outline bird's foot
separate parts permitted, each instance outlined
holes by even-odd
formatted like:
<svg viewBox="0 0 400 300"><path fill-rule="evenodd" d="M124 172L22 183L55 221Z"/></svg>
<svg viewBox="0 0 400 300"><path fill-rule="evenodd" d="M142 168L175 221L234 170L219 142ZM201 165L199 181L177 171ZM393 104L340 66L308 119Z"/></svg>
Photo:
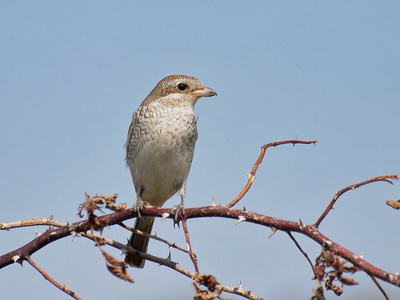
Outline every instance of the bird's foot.
<svg viewBox="0 0 400 300"><path fill-rule="evenodd" d="M145 206L146 202L145 202L139 197L138 197L135 204L131 207L131 210L136 211L138 215L139 219L141 216L140 211L141 211L144 206Z"/></svg>
<svg viewBox="0 0 400 300"><path fill-rule="evenodd" d="M175 214L173 221L174 221L174 228L176 224L177 224L179 228L179 222L184 216L184 205L185 204L181 203L177 205L176 205L171 209L170 214Z"/></svg>

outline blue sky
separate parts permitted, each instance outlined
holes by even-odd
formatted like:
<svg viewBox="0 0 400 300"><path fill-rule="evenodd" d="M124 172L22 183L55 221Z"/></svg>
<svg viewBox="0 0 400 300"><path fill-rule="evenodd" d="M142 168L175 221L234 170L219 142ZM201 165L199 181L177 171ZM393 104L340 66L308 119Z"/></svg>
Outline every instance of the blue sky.
<svg viewBox="0 0 400 300"><path fill-rule="evenodd" d="M84 192L109 194L118 193L120 201L133 204L135 200L133 185L124 161L124 143L132 114L158 81L169 74L193 75L218 92L218 97L201 99L196 106L199 135L187 189L186 207L208 205L213 195L218 204L228 203L242 188L263 144L274 141L298 138L319 141L317 146L283 146L268 150L252 188L239 205L266 215L308 223L316 220L337 190L374 176L399 173L400 54L400 4L396 1L262 1L246 2L182 1L84 1L1 1L0 6L0 92L1 104L0 133L2 154L0 158L1 222L53 215L58 220L73 222L78 220L77 207L84 199ZM201 272L214 274L221 283L232 286L240 285L267 299L307 299L316 285L307 262L286 235L279 232L269 240L270 229L243 223L235 226L233 220L214 219L192 220L188 224ZM86 299L128 299L190 299L193 294L190 281L167 269L148 262L143 270L129 270L135 285L120 281L107 272L100 253L89 240L67 238L36 253L32 258L58 280ZM386 207L385 200L399 199L399 182L392 185L377 183L344 195L320 227L323 233L376 266L395 273L400 267L396 259L399 247L399 213ZM0 289L5 299L70 299L53 287L29 266L11 265L1 271ZM366 275L355 274L359 287L345 287L341 299L378 299L381 294ZM1 233L0 254L24 245L34 237L34 230L42 231L46 228L25 228ZM154 228L158 235L185 246L182 229L174 229L170 221L156 222ZM313 260L321 249L306 238L295 236ZM105 229L104 235L124 242L129 235L121 229ZM153 241L148 251L166 257L169 249ZM190 269L192 265L187 257L173 252L171 257ZM399 297L400 289L382 284L392 298ZM166 205L173 206L179 202L179 197L173 197ZM111 254L119 257L119 252L107 248ZM334 295L327 293L327 299L337 299Z"/></svg>

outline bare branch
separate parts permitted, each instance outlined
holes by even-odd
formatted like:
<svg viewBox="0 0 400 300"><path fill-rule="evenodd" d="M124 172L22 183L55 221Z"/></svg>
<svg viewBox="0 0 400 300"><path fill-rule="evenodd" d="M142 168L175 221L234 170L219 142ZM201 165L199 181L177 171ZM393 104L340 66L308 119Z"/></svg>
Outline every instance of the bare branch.
<svg viewBox="0 0 400 300"><path fill-rule="evenodd" d="M306 252L302 249L300 245L290 232L286 232L295 244L296 246L306 259L309 263L313 272L315 277L317 278L316 272L313 264L309 258Z"/></svg>
<svg viewBox="0 0 400 300"><path fill-rule="evenodd" d="M147 253L142 253L141 251L140 255L145 258L145 259L172 269L194 280L198 276L203 274L194 273L169 259L166 259L154 256ZM82 236L98 242L101 246L102 245L106 244L123 251L128 252L132 250L135 251L130 245L125 245L110 239L93 233L87 232L82 232L76 236ZM262 300L264 299L253 294L249 291L245 290L241 287L236 288L224 285L218 283L217 288L228 293L239 295L252 300Z"/></svg>
<svg viewBox="0 0 400 300"><path fill-rule="evenodd" d="M255 175L259 166L262 162L264 158L266 150L271 147L276 147L280 145L288 144L292 144L294 146L297 144L311 144L315 145L318 141L306 141L308 140L302 141L301 141L297 139L296 140L292 140L280 141L267 144L263 145L261 148L261 152L258 158L254 164L250 174L246 174L248 175L248 180L245 186L240 192L231 202L227 204L227 207L231 208L232 207L238 203L248 191L250 189L255 178Z"/></svg>
<svg viewBox="0 0 400 300"><path fill-rule="evenodd" d="M369 178L365 181L348 186L340 190L339 192L335 193L335 195L325 210L319 218L314 225L318 227L325 217L326 217L330 210L332 210L334 205L340 196L344 194L346 192L352 190L354 190L359 187L368 184L375 182L386 182L392 184L394 183L389 179L395 180L399 180L399 176L395 174L396 175L389 175L379 176L371 179Z"/></svg>
<svg viewBox="0 0 400 300"><path fill-rule="evenodd" d="M128 231L135 232L142 235L154 240L161 242L167 245L169 246L167 247L173 248L185 253L189 253L189 251L183 248L178 246L174 243L171 242L156 235L149 234L145 232L133 228L123 223L120 223L119 225L124 228L128 230Z"/></svg>
<svg viewBox="0 0 400 300"><path fill-rule="evenodd" d="M184 213L187 219L207 217L221 217L235 219L243 218L248 222L270 227L286 232L298 232L307 236L322 246L347 260L368 274L394 285L400 286L400 276L379 269L353 253L344 248L319 232L317 227L310 225L306 225L263 215L253 212L234 209L223 206L209 207L187 208ZM68 226L48 230L24 246L8 253L0 257L0 269L15 262L15 256L19 260L23 260L30 255L52 242L59 239L75 233L86 232L88 229L95 228L99 230L106 226L110 226L121 223L123 221L137 216L136 212L132 210L127 210L98 217L93 217L93 221L86 220L74 223ZM156 216L160 217L164 214L170 212L170 208L162 208L149 206L145 206L140 213L144 216ZM145 258L159 262L159 258L146 254ZM170 262L169 267L174 267L175 263ZM168 265L164 261L163 265Z"/></svg>
<svg viewBox="0 0 400 300"><path fill-rule="evenodd" d="M72 291L66 288L66 286L60 284L56 281L48 274L28 256L28 257L25 258L26 261L41 274L43 275L43 277L60 290L67 294L73 298L78 300L82 300L82 298L81 298Z"/></svg>
<svg viewBox="0 0 400 300"><path fill-rule="evenodd" d="M0 230L9 230L13 228L27 227L30 226L46 225L60 227L65 226L68 224L67 223L59 221L53 219L53 216L51 216L47 218L39 218L37 217L33 219L28 220L16 221L8 222L4 223L0 223Z"/></svg>
<svg viewBox="0 0 400 300"><path fill-rule="evenodd" d="M190 258L194 266L196 273L199 273L198 263L197 262L197 258L195 254L192 249L191 243L186 220L184 217L182 220L182 225L184 232L187 246Z"/></svg>
<svg viewBox="0 0 400 300"><path fill-rule="evenodd" d="M214 202L206 207L188 208L184 210L184 218L182 222L188 249L187 251L161 238L137 231L154 239L164 242L169 246L188 253L194 265L195 273L181 266L169 258L162 258L135 250L130 245L126 245L94 233L94 231L103 231L104 227L115 225L119 225L130 231L135 230L121 222L138 216L138 211L130 209L126 210L126 204L115 205L117 194L109 196L105 195L91 197L86 194L85 202L79 207L79 216L86 210L87 220L76 222L72 224L56 221L51 217L41 219L37 218L30 220L0 223L0 230L8 230L19 227L42 225L48 225L50 228L25 245L0 257L0 268L16 262L22 263L25 259L49 281L53 280L31 260L30 256L38 250L59 239L69 236L83 236L93 240L99 247L106 262L106 266L110 272L122 279L133 282L128 273L126 264L110 255L102 249L101 245L109 245L126 253L134 253L146 259L170 268L192 279L196 294L195 299L210 299L219 298L222 291L240 295L248 299L263 299L243 289L241 284L236 288L225 286L218 283L214 276L199 273L196 257L192 250L186 220L193 218L212 217L219 217L237 220L236 224L247 222L269 227L273 230L270 236L278 230L286 232L310 264L319 286L314 298L323 299L323 291L319 282L325 281L325 288L331 290L338 296L343 292L339 286L332 284L333 280L339 280L342 284L353 285L358 283L351 278L345 277L345 274L363 271L368 274L387 299L387 295L377 281L377 278L394 285L400 287L400 275L389 273L374 266L365 260L344 248L319 232L318 227L333 207L340 196L349 191L373 182L381 182L394 183L391 181L400 179L398 175L391 175L379 176L344 188L336 193L325 210L313 226L271 217L246 210L239 210L231 208L239 202L252 186L258 168L264 158L266 150L271 147L286 144L315 144L316 141L287 140L267 144L261 147L261 152L252 169L247 183L238 196L227 205L216 206ZM293 236L293 232L305 235L323 247L322 251L314 266L306 253ZM171 218L169 208L160 208L147 205L141 209L140 214L144 216ZM115 212L98 217L94 213L105 207ZM398 202L388 200L387 204L398 210ZM206 290L201 289L199 285L206 286Z"/></svg>
<svg viewBox="0 0 400 300"><path fill-rule="evenodd" d="M370 277L381 292L386 300L389 300L389 298L386 293L378 282L374 276L370 276Z"/></svg>

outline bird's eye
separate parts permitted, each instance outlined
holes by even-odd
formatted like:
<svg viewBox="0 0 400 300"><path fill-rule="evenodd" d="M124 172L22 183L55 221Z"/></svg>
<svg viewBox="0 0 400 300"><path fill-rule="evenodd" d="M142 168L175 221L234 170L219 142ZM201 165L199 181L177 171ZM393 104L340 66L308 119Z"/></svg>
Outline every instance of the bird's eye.
<svg viewBox="0 0 400 300"><path fill-rule="evenodd" d="M180 91L184 91L187 87L187 85L183 83L179 83L177 86Z"/></svg>

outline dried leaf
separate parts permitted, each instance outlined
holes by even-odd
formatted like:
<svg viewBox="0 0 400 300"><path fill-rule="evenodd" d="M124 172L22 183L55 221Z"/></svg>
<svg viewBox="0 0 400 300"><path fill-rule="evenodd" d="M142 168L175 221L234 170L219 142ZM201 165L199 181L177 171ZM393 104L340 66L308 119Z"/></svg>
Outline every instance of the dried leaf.
<svg viewBox="0 0 400 300"><path fill-rule="evenodd" d="M194 278L194 282L205 286L211 291L215 291L216 287L219 283L217 282L215 277L211 275L199 274Z"/></svg>
<svg viewBox="0 0 400 300"><path fill-rule="evenodd" d="M126 209L127 207L127 203L121 203L114 209L117 211L122 211Z"/></svg>
<svg viewBox="0 0 400 300"><path fill-rule="evenodd" d="M110 255L106 252L104 250L100 249L102 252L104 258L108 264L119 267L125 268L129 267L128 266L125 262L121 261Z"/></svg>
<svg viewBox="0 0 400 300"><path fill-rule="evenodd" d="M83 216L82 212L85 210L85 212L86 210L88 215L91 215L95 210L100 208L98 205L98 198L97 194L96 196L92 198L85 192L85 202L81 204L80 205L78 209L78 214L80 217L84 217Z"/></svg>
<svg viewBox="0 0 400 300"><path fill-rule="evenodd" d="M338 296L340 296L343 292L342 288L341 290L337 285L332 285L332 286L331 288L334 293Z"/></svg>
<svg viewBox="0 0 400 300"><path fill-rule="evenodd" d="M104 202L105 202L107 207L113 207L116 201L116 199L118 196L118 194L114 194L109 196L107 195L101 195L101 198L102 196Z"/></svg>
<svg viewBox="0 0 400 300"><path fill-rule="evenodd" d="M394 201L395 200L390 200L385 203L394 209L399 210L400 208L400 200Z"/></svg>
<svg viewBox="0 0 400 300"><path fill-rule="evenodd" d="M134 281L129 275L126 269L126 268L114 266L112 265L110 265L106 264L107 268L112 274L121 279L129 282L133 283Z"/></svg>
<svg viewBox="0 0 400 300"><path fill-rule="evenodd" d="M349 285L358 285L358 281L357 283L354 279L343 277L339 277L341 278L338 278L342 284Z"/></svg>

